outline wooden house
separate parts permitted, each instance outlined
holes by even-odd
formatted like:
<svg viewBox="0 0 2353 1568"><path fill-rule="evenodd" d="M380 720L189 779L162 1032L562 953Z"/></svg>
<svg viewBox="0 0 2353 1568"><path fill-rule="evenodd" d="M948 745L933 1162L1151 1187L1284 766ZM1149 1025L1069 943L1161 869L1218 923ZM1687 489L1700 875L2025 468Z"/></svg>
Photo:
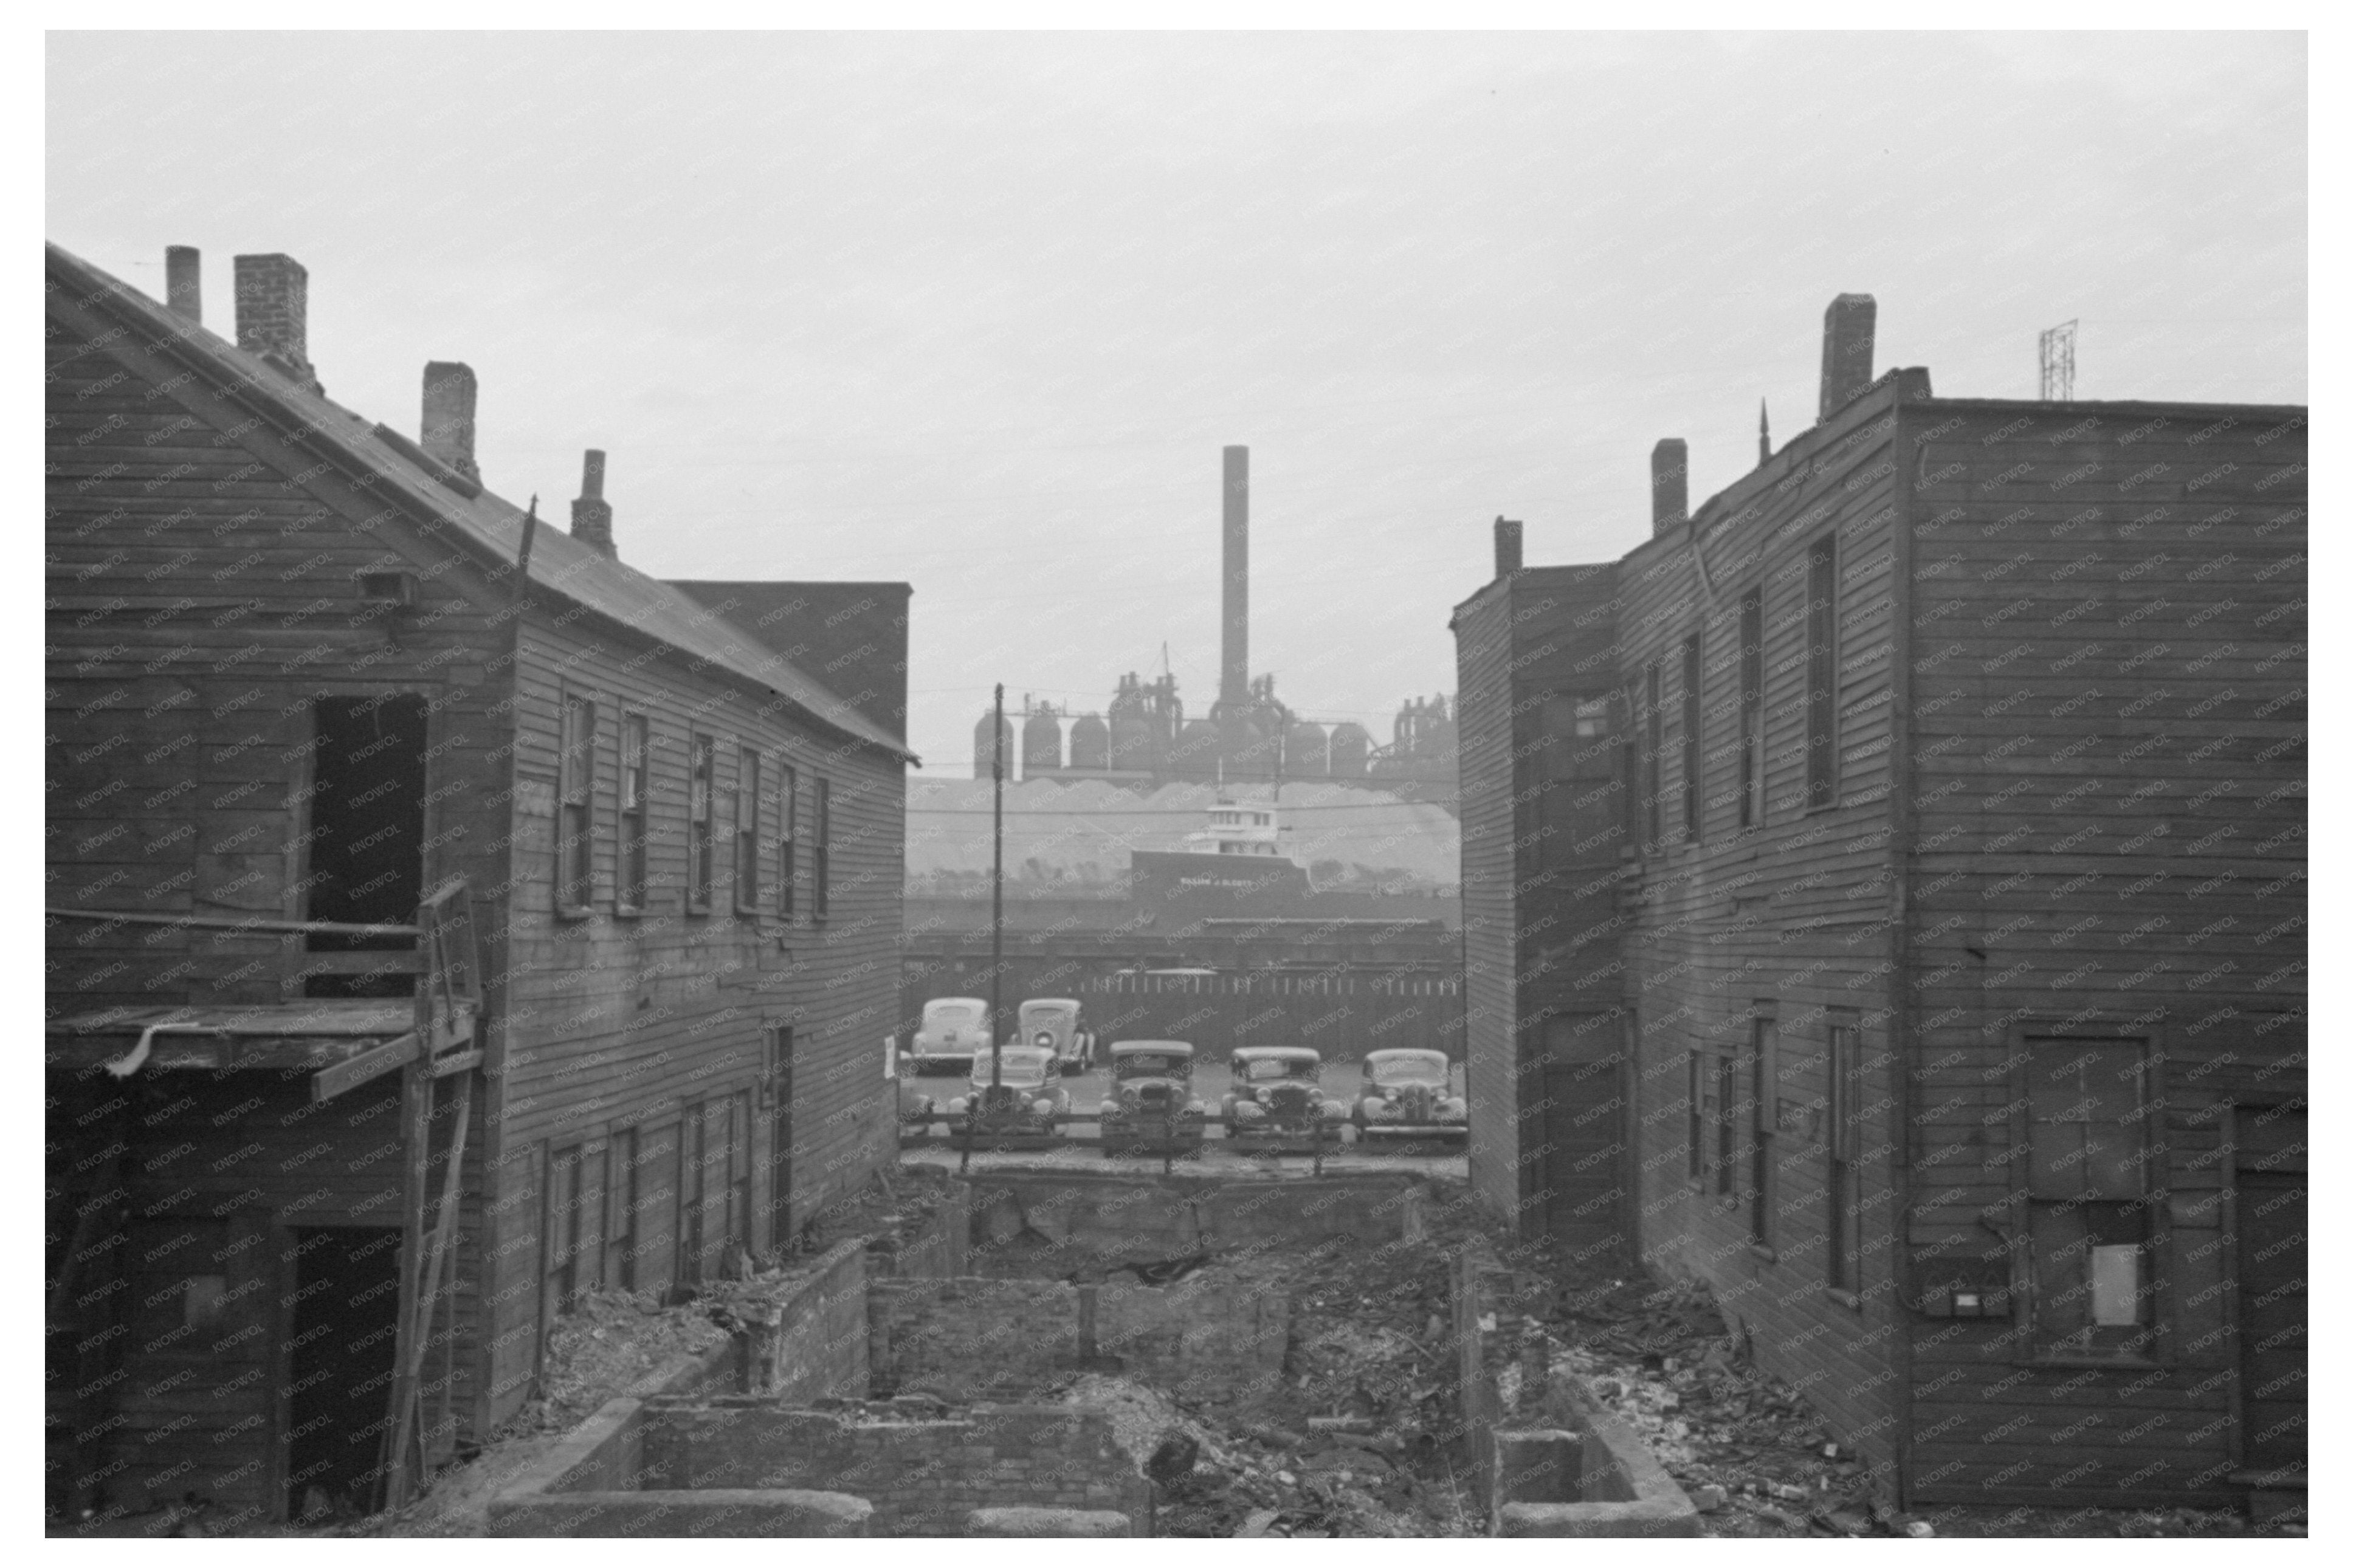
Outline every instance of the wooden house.
<svg viewBox="0 0 2353 1568"><path fill-rule="evenodd" d="M591 1287L666 1290L790 1245L809 1216L895 1157L882 1058L896 1002L902 853L906 612L904 584L665 584L619 562L596 451L565 531L492 494L473 461L475 378L463 364L428 364L417 439L327 401L307 355L304 270L282 255L236 258L236 342L203 328L194 252L170 252L163 305L54 246L47 253L48 1370L54 1507L131 1510L195 1495L245 1521L406 1495L424 1469L486 1436L531 1396L551 1320Z"/></svg>
<svg viewBox="0 0 2353 1568"><path fill-rule="evenodd" d="M1619 1242L1656 1269L1704 1279L1766 1367L1796 1384L1906 1503L2300 1503L2304 1454L2305 410L2296 407L1936 398L1921 369L1871 377L1871 300L1842 295L1829 314L1820 422L1694 511L1683 507L1680 442L1654 453L1654 536L1609 569L1626 814L1616 904L1585 929L1613 940L1629 1045L1619 1063ZM1520 825L1483 882L1522 890L1551 868L1524 770L1561 737L1556 708L1504 683L1550 623L1508 608L1545 596L1545 572L1504 573L1460 610L1467 910L1473 815ZM1528 990L1541 902L1522 894L1472 961L1474 1072L1525 1092L1559 1004ZM1510 1174L1542 1162L1542 1122L1500 1116L1472 1165L1488 1203L1535 1209Z"/></svg>

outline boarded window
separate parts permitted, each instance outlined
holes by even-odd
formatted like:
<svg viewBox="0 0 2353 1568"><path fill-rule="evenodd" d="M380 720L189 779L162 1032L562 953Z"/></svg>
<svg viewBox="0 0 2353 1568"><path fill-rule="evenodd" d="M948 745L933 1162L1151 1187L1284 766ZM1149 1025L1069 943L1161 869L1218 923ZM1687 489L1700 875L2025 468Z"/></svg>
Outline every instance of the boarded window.
<svg viewBox="0 0 2353 1568"><path fill-rule="evenodd" d="M560 741L556 861L556 903L562 912L586 914L592 900L593 794L596 707L590 698L576 693L564 697Z"/></svg>
<svg viewBox="0 0 2353 1568"><path fill-rule="evenodd" d="M779 787L779 818L777 871L777 911L788 922L794 916L797 874L797 847L798 794L797 769L788 764L780 768Z"/></svg>
<svg viewBox="0 0 2353 1568"><path fill-rule="evenodd" d="M697 733L691 736L689 765L687 906L691 911L706 912L710 910L713 863L713 783L715 743L711 736Z"/></svg>
<svg viewBox="0 0 2353 1568"><path fill-rule="evenodd" d="M545 1231L548 1265L547 1309L552 1315L567 1311L601 1279L605 1224L606 1144L599 1141L554 1151L549 1159L548 1209Z"/></svg>
<svg viewBox="0 0 2353 1568"><path fill-rule="evenodd" d="M744 746L739 749L733 811L735 906L738 914L757 914L760 909L760 826L765 800L762 789L762 758L756 751Z"/></svg>
<svg viewBox="0 0 2353 1568"><path fill-rule="evenodd" d="M607 1161L608 1173L601 1219L604 1239L601 1282L608 1288L628 1290L636 1289L636 1258L638 1233L638 1203L640 1193L638 1130L631 1128L616 1131L609 1140Z"/></svg>
<svg viewBox="0 0 2353 1568"><path fill-rule="evenodd" d="M2027 1184L2033 1342L2046 1355L2146 1356L2154 1349L2156 1289L2152 1219L2161 1197L2154 1179L2150 1072L2145 1041L2030 1038L2026 1043Z"/></svg>
<svg viewBox="0 0 2353 1568"><path fill-rule="evenodd" d="M623 912L638 913L646 910L648 896L648 849L649 835L649 782L650 751L649 724L646 715L625 715L621 726L618 778L616 907Z"/></svg>
<svg viewBox="0 0 2353 1568"><path fill-rule="evenodd" d="M1837 679L1838 574L1835 534L1818 539L1809 551L1808 599L1806 609L1806 732L1807 802L1809 808L1834 805L1838 793Z"/></svg>
<svg viewBox="0 0 2353 1568"><path fill-rule="evenodd" d="M1736 1140L1739 1117L1737 1065L1734 1054L1728 1052L1716 1054L1714 1064L1715 1079L1715 1192L1729 1204L1736 1194Z"/></svg>
<svg viewBox="0 0 2353 1568"><path fill-rule="evenodd" d="M1825 1144L1827 1207L1825 1282L1833 1289L1857 1291L1858 1227L1860 1221L1859 1138L1859 1028L1851 1023L1833 1023L1828 1027L1828 1128Z"/></svg>
<svg viewBox="0 0 2353 1568"><path fill-rule="evenodd" d="M821 920L828 916L829 902L830 796L829 781L819 777L814 781L814 818L812 826L812 911L814 918Z"/></svg>
<svg viewBox="0 0 2353 1568"><path fill-rule="evenodd" d="M1763 721L1763 613L1761 590L1751 590L1739 603L1739 822L1743 828L1762 825L1764 818Z"/></svg>
<svg viewBox="0 0 2353 1568"><path fill-rule="evenodd" d="M1682 682L1680 724L1681 768L1683 795L1683 828L1687 841L1697 842L1702 831L1701 794L1701 679L1702 651L1701 636L1695 632L1683 641L1682 658Z"/></svg>

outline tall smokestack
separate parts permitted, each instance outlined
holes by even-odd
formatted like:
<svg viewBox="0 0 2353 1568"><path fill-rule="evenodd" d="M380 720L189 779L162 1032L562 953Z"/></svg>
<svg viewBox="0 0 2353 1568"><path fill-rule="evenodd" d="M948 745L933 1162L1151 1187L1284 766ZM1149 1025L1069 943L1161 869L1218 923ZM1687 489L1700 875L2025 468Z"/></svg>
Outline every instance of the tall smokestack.
<svg viewBox="0 0 2353 1568"><path fill-rule="evenodd" d="M610 557L617 554L612 531L613 509L603 497L606 460L605 451L589 448L585 452L582 495L572 502L572 536Z"/></svg>
<svg viewBox="0 0 2353 1568"><path fill-rule="evenodd" d="M1505 577L1522 569L1523 560L1523 523L1516 520L1510 520L1498 515L1493 525L1494 562L1496 577Z"/></svg>
<svg viewBox="0 0 2353 1568"><path fill-rule="evenodd" d="M1651 459L1654 538L1682 525L1687 517L1687 444L1680 438L1665 438L1655 444Z"/></svg>
<svg viewBox="0 0 2353 1568"><path fill-rule="evenodd" d="M1223 448L1223 570L1221 679L1219 700L1229 711L1238 713L1248 699L1248 571L1249 483L1248 447L1229 445Z"/></svg>

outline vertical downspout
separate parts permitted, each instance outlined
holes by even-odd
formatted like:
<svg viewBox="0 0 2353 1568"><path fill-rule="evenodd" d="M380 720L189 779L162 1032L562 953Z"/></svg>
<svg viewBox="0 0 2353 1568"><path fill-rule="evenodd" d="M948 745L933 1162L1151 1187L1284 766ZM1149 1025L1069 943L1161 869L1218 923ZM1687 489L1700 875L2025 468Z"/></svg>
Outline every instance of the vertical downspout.
<svg viewBox="0 0 2353 1568"><path fill-rule="evenodd" d="M1905 1286L1909 1266L1908 1225L1912 1201L1912 1077L1917 1058L1916 1000L1910 984L1912 913L1909 904L1915 833L1912 715L1914 489L1916 465L1906 406L1914 375L1898 372L1893 402L1894 516L1891 520L1891 729L1889 847L1889 1036L1895 1133L1891 1154L1891 1222L1895 1228L1888 1256L1894 1271L1891 1357L1894 1379L1894 1506L1908 1507L1913 1465L1913 1327Z"/></svg>

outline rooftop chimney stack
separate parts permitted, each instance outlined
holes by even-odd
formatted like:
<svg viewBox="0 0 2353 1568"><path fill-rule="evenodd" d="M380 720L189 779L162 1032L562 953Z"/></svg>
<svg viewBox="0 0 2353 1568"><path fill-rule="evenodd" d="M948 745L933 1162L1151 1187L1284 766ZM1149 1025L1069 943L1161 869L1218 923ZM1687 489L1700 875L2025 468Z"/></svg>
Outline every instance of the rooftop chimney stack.
<svg viewBox="0 0 2353 1568"><path fill-rule="evenodd" d="M200 251L195 247L171 246L165 251L165 304L170 310L192 324L201 324Z"/></svg>
<svg viewBox="0 0 2353 1568"><path fill-rule="evenodd" d="M1223 448L1223 577L1220 703L1231 713L1239 713L1249 699L1248 628L1249 465L1247 446L1229 446Z"/></svg>
<svg viewBox="0 0 2353 1568"><path fill-rule="evenodd" d="M572 502L571 536L610 557L617 555L612 531L613 508L602 498L606 457L602 450L587 449L585 454L582 495Z"/></svg>
<svg viewBox="0 0 2353 1568"><path fill-rule="evenodd" d="M429 456L479 485L481 477L474 457L477 382L474 373L464 363L429 362L424 369L420 445Z"/></svg>
<svg viewBox="0 0 2353 1568"><path fill-rule="evenodd" d="M292 378L318 391L314 370L307 356L307 271L298 261L282 254L236 256L233 263L237 347L260 357Z"/></svg>
<svg viewBox="0 0 2353 1568"><path fill-rule="evenodd" d="M1665 438L1655 444L1651 459L1654 538L1683 524L1687 514L1687 444L1680 438Z"/></svg>
<svg viewBox="0 0 2353 1568"><path fill-rule="evenodd" d="M1523 523L1519 521L1507 519L1499 515L1493 523L1493 543L1496 577L1506 577L1521 569L1523 563Z"/></svg>
<svg viewBox="0 0 2353 1568"><path fill-rule="evenodd" d="M1869 294L1841 294L1836 297L1825 312L1819 419L1826 420L1872 384L1875 326L1875 300Z"/></svg>

